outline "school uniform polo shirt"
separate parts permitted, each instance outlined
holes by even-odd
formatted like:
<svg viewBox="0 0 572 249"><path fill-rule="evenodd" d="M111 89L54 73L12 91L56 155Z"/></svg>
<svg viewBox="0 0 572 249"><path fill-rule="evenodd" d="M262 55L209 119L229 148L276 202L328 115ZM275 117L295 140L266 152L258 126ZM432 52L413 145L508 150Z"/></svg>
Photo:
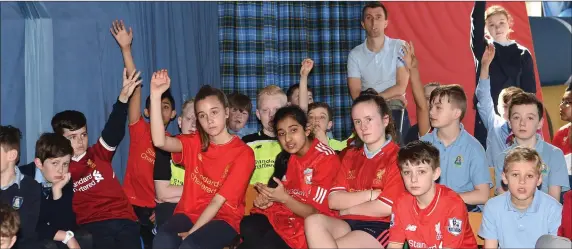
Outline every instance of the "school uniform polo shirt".
<svg viewBox="0 0 572 249"><path fill-rule="evenodd" d="M546 193L548 193L549 186L562 186L562 193L570 190L568 175L565 159L562 151L558 148L542 140L540 136L537 133L537 142L535 146L535 149L539 154L543 162L542 171L542 179L543 181L539 189ZM495 170L496 186L501 186L502 174L504 167L504 160L509 151L519 145L515 142L513 145L506 149L501 153L497 155L494 161Z"/></svg>
<svg viewBox="0 0 572 249"><path fill-rule="evenodd" d="M487 130L486 147L487 166L493 166L495 155L509 147L506 140L510 133L510 129L507 121L495 112L493 100L491 96L491 91L490 78L484 80L480 78L475 93L478 100L477 107L478 112L484 125Z"/></svg>
<svg viewBox="0 0 572 249"><path fill-rule="evenodd" d="M401 58L403 55L402 47L404 41L385 36L384 45L380 51L376 53L368 49L366 45L367 40L350 51L348 56L347 73L349 78L360 78L361 82L361 91L365 90L369 88L373 88L378 92L382 92L396 84L397 69L404 66L403 60Z"/></svg>
<svg viewBox="0 0 572 249"><path fill-rule="evenodd" d="M535 248L536 242L540 236L547 234L556 235L561 222L562 205L549 195L539 190L536 190L531 205L524 211L516 209L511 200L511 196L510 192L506 192L489 200L484 207L483 217L480 229L478 234L485 239L494 240L498 240L500 248Z"/></svg>
<svg viewBox="0 0 572 249"><path fill-rule="evenodd" d="M423 141L429 142L438 149L440 153L441 175L438 183L446 186L458 193L463 193L475 190L474 186L487 183L492 187L492 182L488 168L485 159L485 151L481 144L465 130L461 123L461 131L455 141L448 146L444 145L437 136L438 128L420 138Z"/></svg>

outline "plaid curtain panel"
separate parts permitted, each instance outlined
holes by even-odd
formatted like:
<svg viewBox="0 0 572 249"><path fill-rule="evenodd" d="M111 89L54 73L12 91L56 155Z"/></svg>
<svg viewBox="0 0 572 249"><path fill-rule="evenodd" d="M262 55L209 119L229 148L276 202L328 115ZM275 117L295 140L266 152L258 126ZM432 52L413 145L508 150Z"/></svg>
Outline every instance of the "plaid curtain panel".
<svg viewBox="0 0 572 249"><path fill-rule="evenodd" d="M351 49L365 41L365 33L360 24L361 12L365 2L219 2L219 38L222 87L226 94L236 91L250 96L255 109L257 91L267 85L276 84L286 91L291 84L299 83L301 62L306 58L314 59L314 67L309 76L309 85L312 89L315 101L328 103L334 110L334 122L333 135L339 139L345 139L351 133L352 125L350 116L351 99L347 86L347 57ZM261 128L253 111L250 116L248 127Z"/></svg>

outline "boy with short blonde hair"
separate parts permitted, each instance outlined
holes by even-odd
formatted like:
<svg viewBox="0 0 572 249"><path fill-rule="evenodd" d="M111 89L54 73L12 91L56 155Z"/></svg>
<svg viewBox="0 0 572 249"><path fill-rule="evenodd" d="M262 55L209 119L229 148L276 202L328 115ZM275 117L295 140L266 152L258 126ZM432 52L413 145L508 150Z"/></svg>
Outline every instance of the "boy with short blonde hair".
<svg viewBox="0 0 572 249"><path fill-rule="evenodd" d="M10 207L9 205L1 203L0 206L0 248L5 249L11 248L17 240L17 233L19 229L20 224L20 220L18 212Z"/></svg>
<svg viewBox="0 0 572 249"><path fill-rule="evenodd" d="M485 239L484 248L534 248L537 241L544 234L556 235L561 222L562 205L549 195L538 189L542 182L541 172L545 166L538 152L531 148L518 146L510 150L504 159L504 164L502 176L502 181L508 185L508 191L489 200L485 205L479 235Z"/></svg>
<svg viewBox="0 0 572 249"><path fill-rule="evenodd" d="M276 157L282 150L282 149L276 138L275 132L271 123L277 110L287 105L287 99L286 95L282 89L275 85L268 85L259 91L257 98L257 102L256 115L262 124L263 129L259 132L244 136L242 140L252 148L255 154L256 168L251 178L250 184L260 183L267 184L269 180L274 172L274 162Z"/></svg>

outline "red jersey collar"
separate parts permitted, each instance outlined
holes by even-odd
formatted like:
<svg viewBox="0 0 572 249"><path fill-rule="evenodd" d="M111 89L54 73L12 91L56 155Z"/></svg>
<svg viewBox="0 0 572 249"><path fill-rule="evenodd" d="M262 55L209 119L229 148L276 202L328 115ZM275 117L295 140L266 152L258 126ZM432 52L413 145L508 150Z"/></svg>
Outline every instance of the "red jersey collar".
<svg viewBox="0 0 572 249"><path fill-rule="evenodd" d="M440 184L435 184L435 195L433 199L429 205L425 208L420 210L416 198L413 198L413 203L414 211L416 215L426 216L430 216L433 213L437 206L439 202L442 191L442 188Z"/></svg>

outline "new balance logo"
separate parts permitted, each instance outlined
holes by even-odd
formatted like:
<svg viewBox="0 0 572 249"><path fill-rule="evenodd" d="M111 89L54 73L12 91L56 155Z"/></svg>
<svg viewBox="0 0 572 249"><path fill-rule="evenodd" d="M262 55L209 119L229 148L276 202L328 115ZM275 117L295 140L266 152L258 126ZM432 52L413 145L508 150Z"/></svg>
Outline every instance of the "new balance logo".
<svg viewBox="0 0 572 249"><path fill-rule="evenodd" d="M335 151L328 146L322 143L318 143L315 148L320 152L325 153L327 155L334 155L336 154Z"/></svg>
<svg viewBox="0 0 572 249"><path fill-rule="evenodd" d="M409 226L408 224L405 230L408 231L412 231L412 232L416 231L416 228L418 228L414 225L409 224Z"/></svg>
<svg viewBox="0 0 572 249"><path fill-rule="evenodd" d="M102 180L104 180L103 176L101 174L98 170L94 170L92 174L96 182L98 183Z"/></svg>

